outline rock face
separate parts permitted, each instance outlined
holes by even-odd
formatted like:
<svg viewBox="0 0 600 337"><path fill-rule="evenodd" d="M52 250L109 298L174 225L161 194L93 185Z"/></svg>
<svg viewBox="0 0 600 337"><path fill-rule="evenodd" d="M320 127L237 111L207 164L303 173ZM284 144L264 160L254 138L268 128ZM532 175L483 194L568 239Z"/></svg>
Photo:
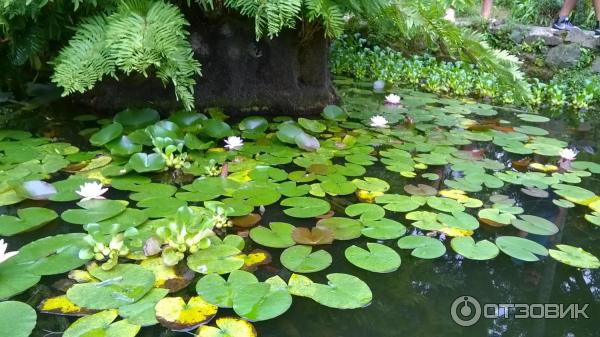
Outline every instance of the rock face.
<svg viewBox="0 0 600 337"><path fill-rule="evenodd" d="M208 107L220 107L233 114L244 114L269 113L298 115L319 113L328 104L335 101L336 97L330 76L328 60L329 50L329 42L321 31L309 36L303 36L297 31L288 30L281 32L279 36L271 40L267 39L256 42L253 21L238 17L225 16L218 18L191 18L190 37L196 58L202 63L202 74L195 89L196 105L199 110ZM135 77L117 82L109 81L101 83L91 92L83 96L83 101L101 110L117 110L131 106L152 106L164 110L179 109L180 105L176 101L171 87L163 87L159 81Z"/></svg>
<svg viewBox="0 0 600 337"><path fill-rule="evenodd" d="M551 48L548 53L546 57L546 64L556 68L565 68L574 67L578 62L581 57L581 49L579 45L575 44L561 44L561 45Z"/></svg>

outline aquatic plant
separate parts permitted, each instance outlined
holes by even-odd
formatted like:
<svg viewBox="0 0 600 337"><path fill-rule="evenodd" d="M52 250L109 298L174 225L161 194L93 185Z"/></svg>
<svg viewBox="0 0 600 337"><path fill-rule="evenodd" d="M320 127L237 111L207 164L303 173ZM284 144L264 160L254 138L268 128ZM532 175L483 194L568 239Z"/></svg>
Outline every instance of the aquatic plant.
<svg viewBox="0 0 600 337"><path fill-rule="evenodd" d="M298 295L330 308L355 309L368 306L376 295L358 276L327 271L340 257L351 267L379 274L401 271L407 259L453 259L460 254L463 264L508 257L530 263L550 258L576 268L600 268L600 261L586 249L587 241L542 244L532 240L533 236L554 237L571 224L544 217L529 208L522 198L538 198L559 209L576 208L592 226L600 226L600 199L587 182L600 172L600 165L587 160L583 151L575 156L573 144L553 137L544 127L551 119L537 114L518 114L512 122L499 117L491 105L440 98L431 94L390 87L390 91L402 98L401 105L385 104L387 92L373 93L371 82L338 86L344 105L325 107L321 117L301 118L252 116L230 123L215 114L212 118L196 112L176 112L163 121L154 109L122 110L110 120L86 114L75 118L90 146L85 150L71 144L17 130L0 130L0 206L15 205L15 215L0 215L0 235L8 237L59 223L73 233L42 237L23 246L0 264L0 299L10 299L28 290L50 274L70 285L69 289L53 290L38 306L40 313L80 316L64 332L65 337L98 332L134 337L144 327L159 325L175 331L197 331L198 336L233 332L242 337L257 335L250 322L272 319L287 312ZM35 312L21 317L15 334L28 335ZM92 183L94 195L107 198L81 200L81 186ZM224 146L229 137L239 137L244 145L228 152ZM19 306L8 301L0 303L0 311ZM184 164L168 166L185 153ZM32 199L42 207L29 207L24 201ZM344 241L343 254L331 254ZM567 167L552 165L561 160L570 162ZM372 177L373 168L385 173ZM222 317L223 310L238 317ZM104 186L110 186L110 194L104 194ZM270 220L277 211L277 221Z"/></svg>

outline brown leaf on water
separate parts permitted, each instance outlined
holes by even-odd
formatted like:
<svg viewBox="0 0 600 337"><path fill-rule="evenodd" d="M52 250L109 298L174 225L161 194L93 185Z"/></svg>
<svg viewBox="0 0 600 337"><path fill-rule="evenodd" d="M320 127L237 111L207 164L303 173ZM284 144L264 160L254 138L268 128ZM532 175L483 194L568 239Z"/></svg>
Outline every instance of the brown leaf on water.
<svg viewBox="0 0 600 337"><path fill-rule="evenodd" d="M322 227L313 227L312 229L303 227L296 227L292 233L292 237L294 241L300 244L311 245L321 245L330 244L333 242L334 238L333 232L329 229Z"/></svg>
<svg viewBox="0 0 600 337"><path fill-rule="evenodd" d="M250 228L255 226L262 220L262 216L256 213L252 213L247 215L239 217L235 217L231 218L232 223L237 227L246 228Z"/></svg>
<svg viewBox="0 0 600 337"><path fill-rule="evenodd" d="M512 163L512 167L521 172L525 172L528 171L528 167L531 162L532 159L529 157L525 157L525 158L518 160L513 160Z"/></svg>

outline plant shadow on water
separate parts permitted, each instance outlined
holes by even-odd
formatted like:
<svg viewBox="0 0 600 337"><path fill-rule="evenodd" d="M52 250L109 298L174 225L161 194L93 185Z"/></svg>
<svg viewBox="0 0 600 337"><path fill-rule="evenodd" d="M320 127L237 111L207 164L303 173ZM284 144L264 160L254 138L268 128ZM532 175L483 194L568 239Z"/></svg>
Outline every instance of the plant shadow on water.
<svg viewBox="0 0 600 337"><path fill-rule="evenodd" d="M385 94L375 94L364 84L339 84L345 108L351 118L367 123L374 114L383 115L391 125L404 125L403 129L389 137L386 129L381 131L381 144L371 138L362 145L375 144L379 157L371 160L370 153L360 152L332 159L333 164L351 163L366 169L360 176L378 179L352 183L362 189L386 194L375 203L384 205L386 218L407 225L407 235L429 235L444 242L446 254L434 259L422 259L412 256L410 250L398 248L397 239L402 233L391 239L357 236L340 231L335 220L319 221L339 236L349 235L350 240L336 240L333 244L313 247L313 251L323 249L333 256L331 267L308 275L313 282L327 284L327 274L342 273L357 276L371 288L373 300L367 307L349 310L339 310L328 308L308 298L296 296L289 310L277 318L253 323L260 337L317 337L336 336L342 337L449 336L599 336L596 320L600 313L600 269L577 269L543 255L538 262L526 262L499 252L494 244L490 259L484 257L485 249L462 250L470 259L454 253L470 243L451 238L467 232L478 242L485 239L498 244L497 237L510 236L525 238L550 249L561 243L582 248L594 255L600 255L598 228L583 218L591 212L585 205L574 208L559 207L555 202L564 195L573 196L556 182L548 183L539 175L532 174L526 177L487 175L460 161L439 163L428 147L418 148L418 142L454 145L464 151L458 157L480 160L484 157L491 159L482 165L491 170L523 164L517 160L527 156L541 165L554 164L547 157L557 157L558 149L569 146L583 150L577 159L598 163L598 125L592 125L588 132L578 132L563 121L544 121L548 136L532 122L519 130L525 139L504 139L496 134L492 143L491 129L507 131L510 124L495 116L495 111L489 106L438 98L430 94L401 90L402 106L382 104ZM453 322L450 310L453 301L463 295L473 296L481 303L572 303L589 304L586 312L590 319L539 319L483 318L472 327L462 327ZM365 247L367 242L376 242L400 252L401 266L390 266L391 273L374 273L358 267L349 256L348 247ZM240 229L240 236L247 237L244 252L263 248L271 254L272 263L258 267L254 274L261 280L277 275L287 282L294 273L280 264L281 249L267 248L258 243L265 239L254 230ZM324 180L314 195L325 194L337 218L350 213L347 207L361 201L353 193L356 187L352 186L350 193L343 192L349 183L344 180ZM73 121L70 111L51 113L52 125L40 132L83 148L90 147L75 133L83 128L81 121ZM283 206L276 203L266 207L260 225L267 227L270 223L285 222L297 227L314 227L315 217L293 216L290 209L302 208L302 199ZM58 219L34 231L7 238L12 251L32 241L57 234L83 231L77 226ZM458 218L469 202L472 216L481 208L492 210L479 214L482 226L454 228L439 227L441 222L453 221L451 217L429 219L427 214L410 211L424 209L451 213ZM64 280L64 274L43 277L41 283L15 298L36 306L44 298L59 294L52 288ZM37 326L32 336L40 337L52 332L64 331L75 319L39 313ZM58 214L77 208L75 203L26 200L17 205L3 206L2 213L13 215L20 209L30 207L49 207ZM183 149L170 148L166 141L155 147L174 160L163 165L178 165L196 172L204 167L187 166ZM308 133L299 146L314 146L310 134L320 134L322 124L304 120L298 122ZM105 198L112 200L144 201L143 196L128 195L132 190L111 188ZM168 331L158 325L141 329L137 336L184 336L189 334ZM360 216L365 223L380 220L376 213L383 208L362 206L352 217ZM418 160L407 167L402 165L402 152L386 152L391 138L393 147L415 153ZM467 138L455 138L438 130L437 126L444 128L462 126L469 130ZM452 194L460 203L451 198L427 198L449 188L468 191L468 197ZM585 189L599 193L598 175L582 175ZM259 190L236 197L251 204L256 198L270 198ZM500 117L518 123L538 120L539 116L526 114L519 119L503 113ZM521 144L528 138L523 135L540 136L543 140L532 145L536 153ZM148 156L138 167L137 172L152 172L152 160ZM195 296L194 283L186 289L176 292L174 296ZM347 129L367 129L362 123L340 122ZM215 121L211 138L220 138L223 126ZM193 144L199 149L208 149L219 144L198 141ZM297 166L284 161L279 167L288 172L298 170ZM232 309L219 309L218 317L237 315ZM401 146L397 139L414 143L413 148ZM68 175L62 173L53 176L53 182L65 179ZM428 135L429 139L411 134L416 129ZM395 207L407 207L415 202L412 209L391 211ZM150 205L151 212L165 212L155 205ZM100 135L95 138L100 146L107 144ZM290 247L285 241L273 243L266 240L271 244ZM316 172L327 171L327 167L313 167ZM472 180L479 181L480 189L473 188ZM557 137L567 143L558 143L548 137ZM189 205L197 205L200 200L189 199ZM556 232L543 219L556 224ZM330 110L329 117L336 118L336 110ZM414 195L395 202L400 195ZM330 123L331 130L340 129L335 123ZM468 223L470 218L462 217L460 223ZM291 188L290 194L304 195ZM274 181L278 172L269 172ZM240 169L233 168L230 173L236 174ZM576 180L572 175L562 180ZM536 217L529 220L522 213ZM312 165L320 165L318 157ZM158 174L156 181L166 178ZM501 224L507 216L508 224ZM413 214L409 221L406 213Z"/></svg>

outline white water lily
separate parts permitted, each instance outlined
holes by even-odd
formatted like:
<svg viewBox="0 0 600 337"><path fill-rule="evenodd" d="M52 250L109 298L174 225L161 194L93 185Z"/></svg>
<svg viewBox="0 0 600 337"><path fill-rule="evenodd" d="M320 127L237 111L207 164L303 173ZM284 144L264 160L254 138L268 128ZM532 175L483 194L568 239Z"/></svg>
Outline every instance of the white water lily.
<svg viewBox="0 0 600 337"><path fill-rule="evenodd" d="M94 199L106 199L102 195L108 191L108 188L103 188L103 184L96 182L91 182L89 183L85 183L79 187L79 190L75 192L82 197L83 197L81 201L86 201Z"/></svg>
<svg viewBox="0 0 600 337"><path fill-rule="evenodd" d="M401 100L401 98L399 95L393 94L389 94L391 95L387 95L385 98L386 103L396 105L400 104Z"/></svg>
<svg viewBox="0 0 600 337"><path fill-rule="evenodd" d="M386 118L382 116L378 115L371 117L370 121L371 123L369 124L373 127L379 128L383 128L387 127L388 122Z"/></svg>
<svg viewBox="0 0 600 337"><path fill-rule="evenodd" d="M565 148L560 151L559 154L563 160L570 161L574 160L579 152L575 149Z"/></svg>
<svg viewBox="0 0 600 337"><path fill-rule="evenodd" d="M232 150L238 150L242 148L244 142L242 138L237 136L229 136L225 141L225 148L231 151Z"/></svg>
<svg viewBox="0 0 600 337"><path fill-rule="evenodd" d="M0 263L2 263L12 257L18 254L18 251L8 252L7 253L8 244L3 241L5 240L1 239L0 240Z"/></svg>

